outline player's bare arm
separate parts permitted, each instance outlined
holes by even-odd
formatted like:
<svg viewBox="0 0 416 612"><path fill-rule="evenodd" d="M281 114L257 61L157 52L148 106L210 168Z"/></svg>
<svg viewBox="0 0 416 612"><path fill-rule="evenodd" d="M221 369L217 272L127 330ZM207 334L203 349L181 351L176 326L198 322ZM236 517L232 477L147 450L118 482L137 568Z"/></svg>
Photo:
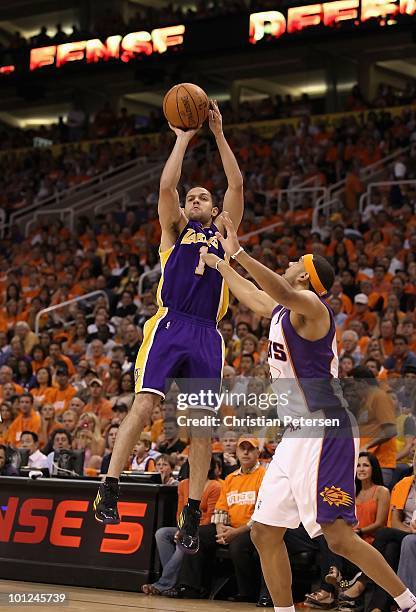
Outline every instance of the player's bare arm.
<svg viewBox="0 0 416 612"><path fill-rule="evenodd" d="M300 290L293 287L283 278L250 256L241 248L238 239L234 226L228 214L224 213L223 220L227 235L227 239L218 233L217 237L229 258L241 250L236 259L241 266L246 269L262 289L277 303L282 305L291 311L291 321L295 328L304 337L314 341L328 332L330 321L327 309L315 293L308 290Z"/></svg>
<svg viewBox="0 0 416 612"><path fill-rule="evenodd" d="M273 310L276 305L275 301L263 291L259 289L251 282L244 278L236 271L224 260L211 253L207 253L200 256L209 267L216 269L222 275L230 290L239 301L248 307L254 312L260 316L271 318Z"/></svg>
<svg viewBox="0 0 416 612"><path fill-rule="evenodd" d="M189 143L199 129L186 131L170 126L176 135L176 141L173 149L166 163L161 176L160 182L158 208L159 220L162 228L161 247L161 252L169 249L175 242L178 236L187 223L187 220L182 209L181 210L177 188L181 175L183 160Z"/></svg>
<svg viewBox="0 0 416 612"><path fill-rule="evenodd" d="M215 137L218 148L221 158L228 185L224 198L223 207L223 211L228 212L235 228L238 229L242 219L244 207L243 182L243 178L236 159L223 133L222 118L217 102L214 100L210 101L209 120L209 126ZM220 232L224 232L222 213L215 221Z"/></svg>

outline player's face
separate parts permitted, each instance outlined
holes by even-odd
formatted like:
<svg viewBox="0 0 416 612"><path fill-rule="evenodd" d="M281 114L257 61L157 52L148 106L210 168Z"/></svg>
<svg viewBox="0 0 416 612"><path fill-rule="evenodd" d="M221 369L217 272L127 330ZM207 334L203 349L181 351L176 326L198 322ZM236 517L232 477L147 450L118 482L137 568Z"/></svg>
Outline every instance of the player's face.
<svg viewBox="0 0 416 612"><path fill-rule="evenodd" d="M289 263L289 267L286 270L283 276L291 285L294 285L300 275L305 274L305 269L303 261L303 256L297 261Z"/></svg>
<svg viewBox="0 0 416 612"><path fill-rule="evenodd" d="M189 191L186 196L185 207L185 214L188 219L192 221L196 221L201 223L204 225L210 222L216 215L218 211L216 207L213 207L212 198L208 190L197 187L199 188L194 188Z"/></svg>

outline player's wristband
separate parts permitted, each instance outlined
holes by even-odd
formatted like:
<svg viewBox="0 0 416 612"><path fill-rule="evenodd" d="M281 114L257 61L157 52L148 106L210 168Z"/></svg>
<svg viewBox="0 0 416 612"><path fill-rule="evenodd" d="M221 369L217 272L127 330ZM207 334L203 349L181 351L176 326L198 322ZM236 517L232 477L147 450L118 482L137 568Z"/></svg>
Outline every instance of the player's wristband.
<svg viewBox="0 0 416 612"><path fill-rule="evenodd" d="M215 269L219 272L218 267L221 262L224 262L224 260L219 258L216 263L215 265Z"/></svg>
<svg viewBox="0 0 416 612"><path fill-rule="evenodd" d="M244 249L241 245L240 248L232 255L231 256L232 259L236 259L236 258L240 253L244 251Z"/></svg>

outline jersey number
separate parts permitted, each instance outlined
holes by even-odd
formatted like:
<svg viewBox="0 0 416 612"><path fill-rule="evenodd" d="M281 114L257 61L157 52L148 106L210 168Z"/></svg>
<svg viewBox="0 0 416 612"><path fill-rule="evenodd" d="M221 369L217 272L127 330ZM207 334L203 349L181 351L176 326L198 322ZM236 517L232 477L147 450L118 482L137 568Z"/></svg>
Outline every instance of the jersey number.
<svg viewBox="0 0 416 612"><path fill-rule="evenodd" d="M204 273L206 265L201 256L207 253L208 251L208 247L206 246L202 246L199 251L200 255L199 262L196 268L195 269L195 274L202 276Z"/></svg>
<svg viewBox="0 0 416 612"><path fill-rule="evenodd" d="M287 361L287 356L284 349L284 345L280 343L270 341L269 344L268 357L277 360L283 361Z"/></svg>

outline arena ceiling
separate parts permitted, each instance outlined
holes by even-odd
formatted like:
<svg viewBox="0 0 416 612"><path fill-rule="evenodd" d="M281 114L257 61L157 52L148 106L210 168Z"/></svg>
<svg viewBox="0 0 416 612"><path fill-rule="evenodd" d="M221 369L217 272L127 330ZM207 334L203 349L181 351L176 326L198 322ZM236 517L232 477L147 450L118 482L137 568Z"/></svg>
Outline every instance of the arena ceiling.
<svg viewBox="0 0 416 612"><path fill-rule="evenodd" d="M131 112L144 114L161 105L164 93L173 83L182 80L200 83L214 97L220 100L233 99L247 100L273 94L299 96L303 93L323 98L329 87L336 87L338 92L346 92L366 72L372 75L373 88L380 82L386 82L398 87L404 86L406 79L416 78L416 46L411 32L391 31L390 27L386 33L364 37L323 40L314 39L313 43L286 45L283 40L275 47L251 48L243 53L219 53L213 62L212 55L193 58L178 55L173 62L168 60L163 66L143 63L119 70L109 67L108 71L90 72L87 68L75 75L62 75L57 79L49 79L48 83L31 97L25 96L13 86L2 85L0 97L0 117L7 122L24 127L36 124L53 122L69 111L69 101L77 97L90 100L92 112L109 99L115 105L126 105ZM33 3L29 0L3 0L0 4L0 29L7 27L12 33L17 24L24 31L39 30L39 16L33 16L33 5L38 12L46 11L48 18L53 16L53 23L61 23L65 26L74 22L76 2L60 2L58 12L55 4L45 0ZM21 7L20 18L16 19L16 7ZM27 17L29 7L32 7L32 15ZM3 19L10 10L9 21ZM12 19L11 4L14 8ZM52 3L56 11L51 10Z"/></svg>

